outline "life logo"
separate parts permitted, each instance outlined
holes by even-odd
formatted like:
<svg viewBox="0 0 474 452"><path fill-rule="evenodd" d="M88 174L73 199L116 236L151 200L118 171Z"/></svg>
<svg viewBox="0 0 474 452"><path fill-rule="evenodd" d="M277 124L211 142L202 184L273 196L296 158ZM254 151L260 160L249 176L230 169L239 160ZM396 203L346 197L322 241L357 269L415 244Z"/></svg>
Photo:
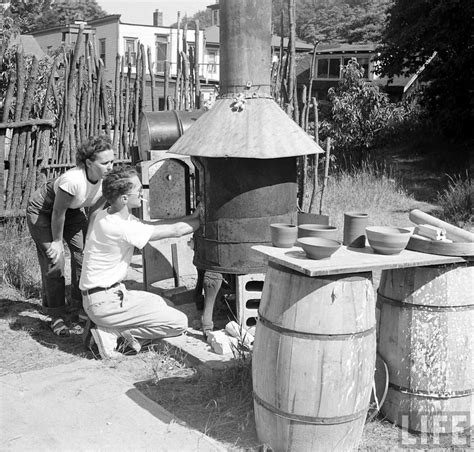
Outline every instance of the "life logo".
<svg viewBox="0 0 474 452"><path fill-rule="evenodd" d="M472 446L473 427L471 423L471 412L443 412L441 413L416 413L416 424L410 414L400 414L399 425L401 428L399 434L399 442L401 447L406 448L412 448L416 446L440 447L447 448L455 447L464 448ZM410 431L412 430L416 431L416 433Z"/></svg>

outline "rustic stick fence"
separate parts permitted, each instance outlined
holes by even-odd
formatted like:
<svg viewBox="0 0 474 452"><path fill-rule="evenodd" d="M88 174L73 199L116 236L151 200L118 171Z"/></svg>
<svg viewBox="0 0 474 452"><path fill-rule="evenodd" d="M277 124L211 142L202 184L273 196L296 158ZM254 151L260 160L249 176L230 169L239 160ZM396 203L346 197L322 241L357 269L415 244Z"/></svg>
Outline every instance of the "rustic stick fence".
<svg viewBox="0 0 474 452"><path fill-rule="evenodd" d="M155 111L160 109L157 83L151 57L151 49L139 43L135 64L127 63L123 56L117 55L115 63L115 77L113 86L106 84L103 61L97 56L94 42L80 27L74 49L63 50L53 59L42 61L42 73L39 69L39 59L25 56L21 47L10 53L9 66L5 74L7 80L0 126L0 162L5 162L5 169L0 170L0 217L21 216L33 191L48 179L55 177L74 166L77 147L91 135L108 134L111 138L118 163L132 162L138 143L138 124L140 112L147 109ZM170 62L165 62L162 91L164 97L161 109L195 109L200 107L200 89L197 59L199 52L198 44L194 52L188 46L185 38L187 29L177 30L184 35L183 48L178 54L178 71L175 83L174 97L170 95L171 91ZM197 22L196 38L199 31Z"/></svg>
<svg viewBox="0 0 474 452"><path fill-rule="evenodd" d="M134 66L118 54L116 58L114 84L106 84L103 61L98 57L94 42L80 27L74 49L61 51L53 60L43 64L43 73L39 74L39 63L36 58L26 57L20 47L10 58L11 63L6 74L7 82L0 126L0 162L5 161L5 171L0 171L0 216L21 216L33 191L48 179L55 177L75 165L75 155L78 145L91 135L106 134L111 137L118 163L131 162L136 156L138 141L138 124L140 112L146 110L190 110L201 108L201 87L199 75L199 21L195 27L195 48L187 46L187 24L182 26L178 15L177 35L182 37L182 50L177 51L177 73L175 79L170 76L170 62L166 60L160 88L151 57L151 49L139 43ZM281 37L277 60L272 67L272 92L276 101L305 131L309 132L309 115L312 108L315 116L314 139L319 142L317 122L317 100L311 97L315 49L310 67L309 85L298 92L296 80L295 23L295 0L288 0L290 34L286 50ZM300 207L304 211L311 211L316 204L314 195L319 192L318 168L321 161L318 155L299 158ZM160 106L158 91L162 93L162 102ZM281 20L282 31L284 18L282 11Z"/></svg>

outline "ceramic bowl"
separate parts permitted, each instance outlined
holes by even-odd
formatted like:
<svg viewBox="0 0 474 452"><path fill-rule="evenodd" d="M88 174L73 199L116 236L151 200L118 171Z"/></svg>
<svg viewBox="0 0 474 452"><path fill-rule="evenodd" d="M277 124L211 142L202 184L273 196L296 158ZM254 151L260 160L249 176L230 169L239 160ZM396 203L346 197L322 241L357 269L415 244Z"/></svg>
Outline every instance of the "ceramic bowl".
<svg viewBox="0 0 474 452"><path fill-rule="evenodd" d="M328 258L336 251L340 248L341 242L334 240L318 237L305 237L297 239L297 245L302 247L306 254L308 258L313 259L321 259Z"/></svg>
<svg viewBox="0 0 474 452"><path fill-rule="evenodd" d="M322 224L303 224L298 226L298 238L311 237L319 237L333 240L337 240L338 230L335 226L333 226Z"/></svg>
<svg viewBox="0 0 474 452"><path fill-rule="evenodd" d="M371 226L366 228L366 234L369 244L376 253L388 255L391 254L398 254L406 247L412 233L409 229L385 226Z"/></svg>
<svg viewBox="0 0 474 452"><path fill-rule="evenodd" d="M273 246L281 248L289 248L293 247L296 241L297 237L297 226L295 225L283 223L275 223L270 225L271 234L271 238Z"/></svg>

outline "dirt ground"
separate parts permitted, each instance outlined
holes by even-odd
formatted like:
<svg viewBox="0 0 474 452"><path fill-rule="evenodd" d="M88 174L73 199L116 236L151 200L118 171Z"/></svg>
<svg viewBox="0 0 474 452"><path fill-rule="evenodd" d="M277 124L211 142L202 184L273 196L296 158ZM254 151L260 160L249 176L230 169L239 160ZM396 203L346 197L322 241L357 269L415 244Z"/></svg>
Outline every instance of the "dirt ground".
<svg viewBox="0 0 474 452"><path fill-rule="evenodd" d="M230 451L257 451L261 447L256 434L251 395L251 383L248 377L248 370L233 373L226 381L220 373L203 373L203 369L189 366L183 356L159 344L154 344L135 356L125 356L121 359L102 363L132 383L146 395L192 427L204 432L223 444ZM46 318L41 312L41 302L37 299L24 300L14 289L0 286L0 339L3 346L0 355L0 375L24 372L82 360L99 359L95 354L83 347L79 328L69 338L57 338L49 329ZM399 428L380 418L376 418L365 425L360 451L406 450ZM394 162L394 170L405 174L406 187L420 201L433 202L434 187L439 184L441 169L416 174L413 168L413 159L424 158L415 156L408 158L402 154ZM243 390L237 394L228 391L233 400L218 398L217 393L225 393L221 385L233 382L232 378L240 378L246 381L235 381L235 386L240 385ZM472 447L451 447L450 438L442 438L439 444L431 443L428 448L434 450L474 450ZM413 449L426 450L418 435L408 435L409 448ZM136 277L127 282L128 288L141 287ZM192 313L190 323L198 321L198 316ZM188 314L195 311L183 305L182 309L188 309ZM465 439L471 441L472 432ZM203 397L197 398L198 393Z"/></svg>

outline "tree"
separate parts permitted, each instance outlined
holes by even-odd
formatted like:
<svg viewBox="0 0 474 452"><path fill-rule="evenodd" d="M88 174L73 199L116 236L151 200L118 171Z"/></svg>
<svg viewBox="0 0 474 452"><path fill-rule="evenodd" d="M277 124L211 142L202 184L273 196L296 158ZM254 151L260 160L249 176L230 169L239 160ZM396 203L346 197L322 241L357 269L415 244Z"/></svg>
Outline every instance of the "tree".
<svg viewBox="0 0 474 452"><path fill-rule="evenodd" d="M403 121L408 112L402 107L390 103L387 95L379 90L378 86L364 79L363 70L354 57L342 69L342 77L337 88L330 88L328 92L332 105L331 120L323 125L327 132L334 140L335 148L339 153L343 153L351 163L359 164L371 148L378 144L398 125Z"/></svg>
<svg viewBox="0 0 474 452"><path fill-rule="evenodd" d="M74 1L58 0L53 2L49 0L12 0L7 13L18 25L22 33L27 33L36 29L40 29L62 25L74 22L76 20L89 20L98 18L108 14L98 5L96 0L88 0Z"/></svg>
<svg viewBox="0 0 474 452"><path fill-rule="evenodd" d="M296 15L296 31L299 38L313 43L318 42L332 43L343 42L353 43L358 42L379 42L386 17L387 8L393 0L297 0ZM285 16L283 33L284 37L288 35L287 18L287 0L273 0L272 6L273 10L273 29L275 34L281 34L280 13L282 9Z"/></svg>
<svg viewBox="0 0 474 452"><path fill-rule="evenodd" d="M196 13L190 18L187 17L181 18L181 27L187 23L188 29L195 29L195 21L199 19L199 25L200 29L208 28L211 24L211 11L208 9L202 10ZM174 22L170 27L177 27L177 22Z"/></svg>
<svg viewBox="0 0 474 452"><path fill-rule="evenodd" d="M389 12L389 18L380 49L380 73L387 76L415 74L432 56L436 55L419 76L420 81L425 82L422 99L433 119L451 136L472 136L473 113L472 96L472 80L474 80L474 47L472 33L472 18L474 14L474 2L457 0L396 0Z"/></svg>

